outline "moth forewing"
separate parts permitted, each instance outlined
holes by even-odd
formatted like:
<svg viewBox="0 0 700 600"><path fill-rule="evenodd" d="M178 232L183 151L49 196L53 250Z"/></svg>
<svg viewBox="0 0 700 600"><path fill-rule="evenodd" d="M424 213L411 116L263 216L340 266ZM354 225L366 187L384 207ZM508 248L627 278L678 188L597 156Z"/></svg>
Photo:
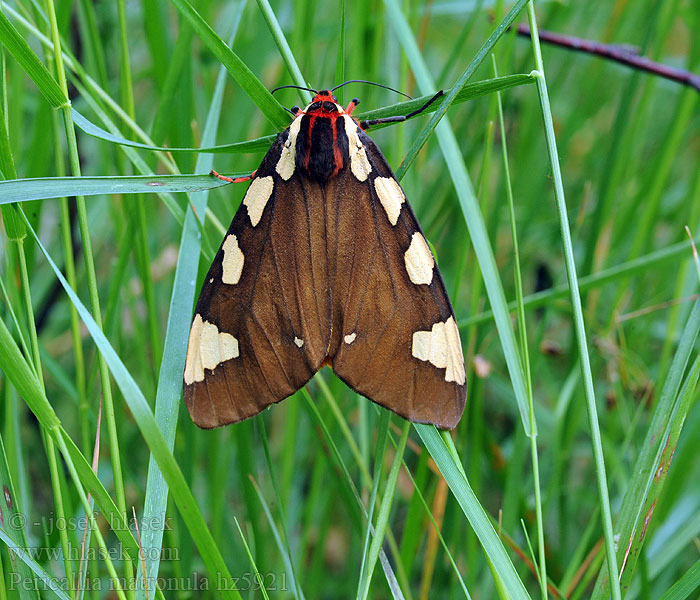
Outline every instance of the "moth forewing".
<svg viewBox="0 0 700 600"><path fill-rule="evenodd" d="M298 110L289 128L279 135L257 170L206 277L195 309L185 369L185 401L194 422L201 427L214 427L244 420L294 393L326 363L354 390L405 418L450 429L459 422L466 398L464 360L454 313L434 258L402 189L382 154L351 114L355 101L344 111L329 92L321 90L304 110Z"/></svg>

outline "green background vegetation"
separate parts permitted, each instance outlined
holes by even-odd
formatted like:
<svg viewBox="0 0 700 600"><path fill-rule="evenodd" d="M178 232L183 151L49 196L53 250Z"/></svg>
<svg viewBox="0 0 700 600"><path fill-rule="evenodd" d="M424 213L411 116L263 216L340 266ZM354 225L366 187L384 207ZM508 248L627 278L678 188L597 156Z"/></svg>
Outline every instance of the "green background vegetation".
<svg viewBox="0 0 700 600"><path fill-rule="evenodd" d="M1 182L0 424L0 539L0 599L39 597L15 582L32 582L44 597L79 597L67 583L86 576L80 558L85 510L89 515L87 579L94 589L86 597L106 597L113 582L134 581L141 569L131 507L138 517L147 573L153 578L161 545L159 598L236 597L270 597L696 598L700 579L700 452L698 272L684 227L700 234L700 141L697 91L593 57L543 46L505 30L510 23L534 23L535 10L526 3L470 1L243 2L167 0L35 3L23 0L1 4L2 80L0 163ZM194 427L181 402L181 378L195 293L247 186L219 186L206 172L245 173L254 170L270 140L252 141L283 129L290 118L266 90L289 82L321 88L354 78L374 80L420 97L440 88L449 92L436 111L372 134L398 175L436 255L460 324L470 394L463 419L451 436L426 426L411 426L350 391L326 368L302 391L254 420L208 433ZM700 72L700 6L691 0L536 3L538 27L604 42L633 46L653 60ZM359 95L360 111L405 115L410 105L388 91L358 84L338 91L344 103ZM244 142L219 154L152 152L106 141L110 135L147 145L190 148ZM275 96L283 105L304 104L308 97L288 89ZM142 589L110 592L109 597L144 598ZM76 293L66 294L55 271L61 270ZM253 583L256 568L268 592Z"/></svg>

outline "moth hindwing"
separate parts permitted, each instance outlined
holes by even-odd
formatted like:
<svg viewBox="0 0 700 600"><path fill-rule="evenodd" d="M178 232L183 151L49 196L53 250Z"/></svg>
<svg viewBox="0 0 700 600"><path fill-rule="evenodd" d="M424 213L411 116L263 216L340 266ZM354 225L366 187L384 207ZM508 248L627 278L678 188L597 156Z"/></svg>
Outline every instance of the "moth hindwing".
<svg viewBox="0 0 700 600"><path fill-rule="evenodd" d="M434 258L397 179L378 148L363 130L378 121L358 123L351 115L357 100L343 110L330 91L319 91L305 110L296 109L294 121L274 142L256 172L204 281L192 322L184 376L184 397L191 417L199 427L210 428L244 420L296 392L326 363L350 388L411 421L433 424L441 428L454 428L461 417L466 399L466 381L463 354L455 316Z"/></svg>

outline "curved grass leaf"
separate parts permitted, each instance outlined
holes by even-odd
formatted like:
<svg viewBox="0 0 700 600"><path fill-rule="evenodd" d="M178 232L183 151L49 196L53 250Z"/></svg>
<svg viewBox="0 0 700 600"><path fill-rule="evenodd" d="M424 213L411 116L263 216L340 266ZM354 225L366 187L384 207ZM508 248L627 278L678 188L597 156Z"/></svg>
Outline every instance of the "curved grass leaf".
<svg viewBox="0 0 700 600"><path fill-rule="evenodd" d="M31 557L22 547L18 546L10 536L0 527L0 538L6 545L10 553L21 560L22 563L33 571L42 583L41 587L38 583L31 582L24 579L16 583L16 587L11 588L19 591L20 598L28 598L33 597L38 598L38 589L47 592L52 592L55 596L61 600L71 600L58 586L53 576L48 573L37 563ZM33 590L37 593L30 596L27 592L34 585L38 586Z"/></svg>
<svg viewBox="0 0 700 600"><path fill-rule="evenodd" d="M266 116L276 130L281 131L287 127L290 121L290 116L248 67L223 41L187 0L172 0L172 2L180 12L191 24L200 38L235 79L243 90Z"/></svg>
<svg viewBox="0 0 700 600"><path fill-rule="evenodd" d="M155 418L171 452L173 448L178 419L178 412L182 391L182 375L189 332L191 310L195 299L195 288L191 282L196 280L199 265L202 241L197 215L205 215L208 199L208 191L191 193L190 200L193 210L187 210L182 230L180 246L171 296L166 333L155 401ZM144 523L157 523L158 527L150 527L143 532L142 541L146 557L146 573L150 581L156 581L159 573L163 535L169 490L168 485L152 453L149 460L148 476L144 506ZM214 140L219 121L225 86L225 70L221 67L202 136L202 144L209 144ZM206 171L212 168L213 157L209 155L199 155L195 170ZM245 0L240 4L231 37L235 36L245 4ZM145 586L137 586L137 600L145 598ZM145 574L141 570L139 576L141 582ZM149 585L149 590L154 590L155 586Z"/></svg>
<svg viewBox="0 0 700 600"><path fill-rule="evenodd" d="M144 438L164 475L172 493L175 502L200 552L209 572L228 582L233 581L226 565L180 468L169 448L157 424L146 399L131 375L89 312L69 285L32 228L27 222L29 231L73 303L88 329L100 352L104 356L111 373L120 389ZM240 599L239 591L227 588L221 590L223 596Z"/></svg>
<svg viewBox="0 0 700 600"><path fill-rule="evenodd" d="M227 185L229 183L207 174L199 175L164 175L142 176L92 176L21 179L0 182L0 205L31 200L47 199L78 195L85 196L115 194L127 194L163 192L197 192Z"/></svg>
<svg viewBox="0 0 700 600"><path fill-rule="evenodd" d="M700 300L696 300L678 345L677 350L657 402L644 440L640 446L640 453L632 471L634 475L629 484L620 507L614 529L615 536L620 540L617 551L617 562L621 565L644 516L644 507L658 467L666 440L670 421L675 412L674 406L678 400L683 378L700 331ZM607 574L603 568L599 574L594 591L591 597L596 600L608 598L610 594Z"/></svg>
<svg viewBox="0 0 700 600"><path fill-rule="evenodd" d="M479 502L465 477L461 471L447 447L434 426L421 424L413 424L415 428L438 467L481 543L483 548L497 572L511 599L526 599L530 598L524 586L491 523L487 514Z"/></svg>
<svg viewBox="0 0 700 600"><path fill-rule="evenodd" d="M4 13L0 9L0 41L10 52L47 100L53 108L57 108L65 105L68 101L58 83Z"/></svg>
<svg viewBox="0 0 700 600"><path fill-rule="evenodd" d="M42 426L63 445L65 444L82 482L92 495L129 556L135 556L138 548L121 514L83 455L69 436L63 429L34 372L22 355L4 322L0 318L0 367Z"/></svg>
<svg viewBox="0 0 700 600"><path fill-rule="evenodd" d="M12 481L9 469L3 439L0 435L0 482L2 486L5 506L0 509L0 533L9 550L10 563L11 569L10 578L17 576L20 584L12 587L18 591L21 600L39 600L38 589L32 571L34 567L26 562L24 553L15 552L19 549L28 547L25 527L27 520L22 511L27 508L20 506L20 501ZM37 572L38 577L44 579L43 575ZM10 502L6 502L9 494ZM20 559L19 563L16 559L18 555ZM5 539L9 538L10 543Z"/></svg>
<svg viewBox="0 0 700 600"><path fill-rule="evenodd" d="M252 153L266 151L277 137L273 134L247 141L215 146L188 147L160 147L128 140L104 130L73 108L72 113L75 125L87 134L99 139L125 146L153 151L172 152L210 153L214 154L233 153ZM535 83L535 79L529 74L516 74L484 80L466 85L456 94L453 103L458 104L479 97L514 87ZM425 95L414 99L363 112L352 113L358 120L379 118L407 114L424 105L433 95ZM447 96L432 103L424 112L429 113L441 108L452 90L450 90ZM374 130L392 125L386 123L374 126Z"/></svg>

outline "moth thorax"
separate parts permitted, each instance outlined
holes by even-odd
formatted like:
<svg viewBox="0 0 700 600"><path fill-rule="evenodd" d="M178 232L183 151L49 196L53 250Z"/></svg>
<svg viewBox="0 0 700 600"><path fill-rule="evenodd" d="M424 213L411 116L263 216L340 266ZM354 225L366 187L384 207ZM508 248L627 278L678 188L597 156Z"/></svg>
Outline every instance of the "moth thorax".
<svg viewBox="0 0 700 600"><path fill-rule="evenodd" d="M336 115L325 116L321 110L321 115L312 113L304 115L297 140L296 149L296 164L306 176L320 183L324 183L339 173L346 165L348 161L348 141L343 122L343 118Z"/></svg>

